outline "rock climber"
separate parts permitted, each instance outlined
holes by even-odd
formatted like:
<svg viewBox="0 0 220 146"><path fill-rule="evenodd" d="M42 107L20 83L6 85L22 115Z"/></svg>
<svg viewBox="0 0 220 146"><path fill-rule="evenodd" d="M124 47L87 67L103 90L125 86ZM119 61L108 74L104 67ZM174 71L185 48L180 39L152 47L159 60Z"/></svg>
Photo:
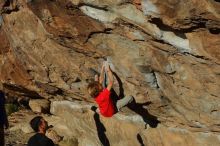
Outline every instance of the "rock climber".
<svg viewBox="0 0 220 146"><path fill-rule="evenodd" d="M89 84L87 88L90 95L95 100L98 105L98 108L97 108L93 106L92 109L93 110L99 113L105 117L111 117L116 113L123 107L124 107L130 103L132 103L134 100L133 96L126 96L123 98L119 100L114 104L111 97L111 91L113 84L114 80L112 70L109 65L113 66L107 61L105 61L102 66L100 76L95 75L95 81L94 81L90 83ZM107 83L107 86L104 85Z"/></svg>

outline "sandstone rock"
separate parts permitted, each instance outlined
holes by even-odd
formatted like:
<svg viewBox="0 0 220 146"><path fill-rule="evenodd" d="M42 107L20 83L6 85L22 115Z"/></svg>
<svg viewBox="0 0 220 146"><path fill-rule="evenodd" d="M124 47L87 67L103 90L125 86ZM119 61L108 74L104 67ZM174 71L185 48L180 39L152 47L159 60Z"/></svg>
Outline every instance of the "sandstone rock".
<svg viewBox="0 0 220 146"><path fill-rule="evenodd" d="M78 5L81 1L82 0L71 0L71 1L74 5Z"/></svg>
<svg viewBox="0 0 220 146"><path fill-rule="evenodd" d="M212 1L212 2L206 0L201 2L199 1L188 1L176 0L170 1L172 0L167 0L162 2L151 0L142 0L142 7L145 14L155 17L161 16L162 21L169 26L171 26L175 28L191 28L193 29L202 28L209 23L209 20L213 21L210 23L219 23L218 19L220 18L218 13L219 5L215 3L217 2ZM199 21L201 21L199 23L195 23ZM153 14L149 12L154 12ZM196 5L196 10L195 8ZM209 12L207 13L204 12ZM157 15L154 14L156 13Z"/></svg>
<svg viewBox="0 0 220 146"><path fill-rule="evenodd" d="M51 108L51 113L64 119L65 123L71 131L72 133L72 137L74 137L78 139L78 144L81 145L100 145L104 144L105 145L107 141L108 141L111 145L138 145L135 134L139 128L144 127L136 116L128 116L118 115L117 117L111 118L107 118L107 119L102 117L97 114L94 115L94 112L89 110L89 105L82 104L66 101L58 102L56 101L52 103ZM115 127L114 131L109 127ZM117 135L121 135L122 137L120 138L119 139ZM136 123L135 126L131 123ZM124 134L122 135L121 134L122 130ZM77 118L79 116L82 118ZM128 139L126 138L130 139L132 140L126 140ZM135 128L140 127L137 129ZM103 128L104 125L104 130Z"/></svg>
<svg viewBox="0 0 220 146"><path fill-rule="evenodd" d="M158 15L160 15L160 12L157 7L154 3L154 1L148 0L142 0L141 7L142 5L142 9L144 13L144 15L151 15L155 17Z"/></svg>
<svg viewBox="0 0 220 146"><path fill-rule="evenodd" d="M63 141L62 140L59 144L59 146L78 146L78 140L73 138L71 139L67 139Z"/></svg>
<svg viewBox="0 0 220 146"><path fill-rule="evenodd" d="M218 49L215 48L219 48L219 43L218 43L220 39L219 35L214 34L210 34L210 33L206 31L201 31L203 32L200 32L190 33L186 35L188 36L190 41L189 42L191 47L193 51L194 52L200 56L205 56L203 57L209 58L217 62L219 62L220 59Z"/></svg>
<svg viewBox="0 0 220 146"><path fill-rule="evenodd" d="M4 16L4 32L8 32L8 37L3 37L2 41L7 38L11 38L10 41L14 49L11 51L19 50L21 56L18 58L14 58L13 54L6 57L13 61L6 61L0 71L3 72L5 67L10 69L8 74L2 73L1 77L5 82L9 81L16 82L20 82L19 86L20 85L31 90L39 90L31 80L43 83L53 82L53 86L60 87L64 89L69 90L71 82L70 84L67 80L63 79L63 73L67 74L69 79L74 78L78 69L79 72L79 67L82 62L81 61L83 54L73 55L75 53L67 53L72 51L69 49L60 49L65 47L59 44L60 42L55 43L59 49L62 52L66 52L65 61L58 61L57 58L62 58L63 55L59 56L58 54L62 54L64 53L59 53L55 50L52 49L54 40L49 39L50 36L43 26L43 24L37 16L26 7L16 13ZM87 17L83 17L81 23L84 24L83 22L89 22L94 23L90 30L86 29L82 29L83 31L78 38L84 38L84 41L93 30L96 31L96 28L102 30L101 25L98 26L98 23L96 26L94 21ZM71 28L73 31L76 27L81 29L82 25L78 25L74 23L75 24L66 24L60 23L60 25L56 25L55 29L50 27L47 29L52 30L60 30L60 33L64 31L61 29L66 29ZM22 24L26 19L30 22L28 26L24 27L23 28ZM26 29L20 33L13 34L12 30L21 30ZM16 18L16 25L10 26L12 21L14 21L14 18ZM72 64L71 66L67 67L64 62ZM57 63L51 63L55 61L60 63L61 69ZM46 57L47 55L54 56L54 58ZM15 36L17 41L12 41ZM47 95L40 93L42 97ZM35 2L31 2L30 5L35 4ZM9 67L14 65L20 67ZM51 15L55 12L50 11ZM73 74L72 69L76 70ZM15 71L19 74L14 75ZM38 43L42 41L46 41L43 43ZM35 28L33 32L31 28ZM78 61L78 65L74 64ZM82 75L86 78L86 74ZM86 70L84 67L81 69ZM52 3L48 3L49 6ZM88 25L84 25L86 28ZM56 23L56 18L54 23ZM41 48L42 50L37 50ZM29 54L29 57L26 55ZM48 48L48 50L44 48ZM21 59L24 57L25 59ZM20 68L24 68L23 70ZM40 59L41 61L37 60ZM40 65L45 64L42 66ZM76 22L79 23L79 21Z"/></svg>
<svg viewBox="0 0 220 146"><path fill-rule="evenodd" d="M191 53L192 51L190 50L192 50L189 45L189 41L188 39L184 39L180 37L178 37L172 32L166 32L164 31L162 36L162 40L163 40L168 43L173 45L174 46L178 48L179 52L186 52Z"/></svg>
<svg viewBox="0 0 220 146"><path fill-rule="evenodd" d="M154 143L155 145L162 146L162 145L167 146L173 146L177 144L181 146L190 145L202 145L206 146L211 145L215 146L219 145L219 140L217 136L212 135L212 133L204 133L202 132L192 133L189 131L185 129L175 128L169 127L171 128L166 128L161 126L157 129L149 129L140 133L140 137L144 145L152 145L151 140L154 139L160 135L161 137L161 139L160 139Z"/></svg>
<svg viewBox="0 0 220 146"><path fill-rule="evenodd" d="M71 2L75 5L77 5L81 3L82 4L91 5L101 7L106 7L114 5L119 5L130 1L128 0L104 0L106 1L98 0L91 0L93 1L89 0L71 0Z"/></svg>
<svg viewBox="0 0 220 146"><path fill-rule="evenodd" d="M34 132L29 123L26 123L21 126L21 130L25 133L29 133Z"/></svg>
<svg viewBox="0 0 220 146"><path fill-rule="evenodd" d="M46 136L52 140L55 144L58 144L62 139L62 137L58 135L56 131L50 128L50 129L47 130L46 135Z"/></svg>
<svg viewBox="0 0 220 146"><path fill-rule="evenodd" d="M203 132L195 133L191 132L187 129L179 128L172 127L168 128L161 125L156 129L148 127L147 130L144 130L139 133L139 132L133 129L130 122L132 121L137 124L140 124L138 118L133 118L137 116L128 116L122 115L125 113L119 113L112 118L108 119L100 117L101 122L103 123L106 129L106 135L103 133L109 139L110 144L115 145L132 145L142 143L146 145L150 145L151 143L155 143L159 145L174 145L178 143L185 146L186 141L191 141L195 145L199 145L202 143L207 145L212 144L217 146L219 142L217 136L212 135ZM84 122L72 117L73 113L75 116L79 114L78 109L80 106L76 106L76 103L66 102L54 102L52 111L55 115L62 116L65 122L74 134L73 130L74 131L80 131L84 135L84 139L78 138L78 145L94 145L94 138L92 143L90 136L94 136L93 129L95 132L95 128L91 118L93 113L89 112L86 112L80 115L87 119L85 123ZM115 137L119 134L122 138L123 137L120 133L124 133L123 135L132 140L122 140ZM154 137L158 137L160 134L164 135L162 139L158 140ZM118 128L111 132L112 129L108 128L113 126ZM122 128L125 126L130 128ZM210 138L214 138L212 142ZM84 131L85 128L88 131ZM96 145L100 145L97 142ZM120 125L119 123L124 123ZM135 141L138 143L133 143ZM77 123L77 126L74 125ZM120 127L117 127L118 124ZM172 137L172 140L169 138ZM133 138L137 138L136 140ZM115 143L117 140L117 144ZM80 107L82 108L85 106Z"/></svg>
<svg viewBox="0 0 220 146"><path fill-rule="evenodd" d="M48 23L52 22L52 17L50 11L48 9L44 9L43 11L42 9L42 19L44 22L45 20L47 24Z"/></svg>
<svg viewBox="0 0 220 146"><path fill-rule="evenodd" d="M32 111L38 113L48 113L50 108L50 102L48 100L44 99L33 99L29 101L29 105Z"/></svg>
<svg viewBox="0 0 220 146"><path fill-rule="evenodd" d="M166 31L159 30L156 25L149 23L142 13L136 9L133 5L124 5L122 6L113 8L113 13L107 11L107 12L90 7L86 6L81 7L84 13L93 18L105 22L111 22L117 18L120 18L132 23L142 28L148 33L153 36L166 42L171 44L180 49L181 52L191 52L191 48L189 46L189 42L187 39L183 39L175 35L174 33Z"/></svg>
<svg viewBox="0 0 220 146"><path fill-rule="evenodd" d="M129 27L130 26L122 26L124 27L119 27L114 29L114 33L117 33L123 36L125 36L130 39L136 41L144 41L147 37L147 35L140 31Z"/></svg>
<svg viewBox="0 0 220 146"><path fill-rule="evenodd" d="M110 22L114 21L117 17L118 16L110 12L108 12L101 10L97 9L87 6L82 6L80 9L86 14L91 17L100 21L105 22Z"/></svg>
<svg viewBox="0 0 220 146"><path fill-rule="evenodd" d="M219 76L220 72L219 61L219 1L199 0L166 0L162 1L154 0L92 0L53 1L49 0L28 1L18 0L20 8L2 12L2 23L0 29L0 80L4 83L7 100L15 102L23 97L30 99L47 98L54 102L51 110L55 117L51 116L47 119L54 127L58 134L67 139L74 139L73 143L79 145L109 145L136 145L200 145L216 145L220 130L219 125L220 110L219 97ZM117 77L117 94L133 95L137 103L145 109L143 113L149 113L158 118L161 123L155 128L144 129L144 123L148 120L138 115L133 111L126 109L109 119L99 117L89 110L93 100L89 98L86 88L87 84L94 79L94 74L99 74L101 64L108 56L112 59ZM22 121L24 114L19 113L17 118L9 119L12 125ZM99 130L98 124L104 126L107 131ZM104 135L105 144L99 135ZM99 120L99 124L95 123L94 118Z"/></svg>

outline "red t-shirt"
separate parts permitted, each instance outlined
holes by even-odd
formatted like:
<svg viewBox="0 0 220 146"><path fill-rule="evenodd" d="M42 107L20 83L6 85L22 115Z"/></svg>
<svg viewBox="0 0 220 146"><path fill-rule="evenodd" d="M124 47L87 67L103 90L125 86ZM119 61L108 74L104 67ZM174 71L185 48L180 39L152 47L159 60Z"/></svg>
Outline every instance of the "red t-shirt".
<svg viewBox="0 0 220 146"><path fill-rule="evenodd" d="M97 103L99 107L100 112L103 116L108 117L110 117L115 113L113 103L111 98L110 97L110 92L106 87L95 99L95 100Z"/></svg>

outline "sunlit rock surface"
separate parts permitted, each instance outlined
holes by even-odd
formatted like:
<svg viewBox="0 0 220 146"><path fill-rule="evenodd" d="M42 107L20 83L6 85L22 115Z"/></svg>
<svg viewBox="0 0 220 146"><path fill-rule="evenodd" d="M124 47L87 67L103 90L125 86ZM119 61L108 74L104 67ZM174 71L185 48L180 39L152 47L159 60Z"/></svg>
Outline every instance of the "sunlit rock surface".
<svg viewBox="0 0 220 146"><path fill-rule="evenodd" d="M8 101L12 102L23 101L22 99L48 99L51 103L51 113L65 121L54 125L55 130L58 125L57 133L63 133L64 139L72 139L73 143L77 145L127 145L155 145L159 146L190 145L196 146L207 145L218 146L220 142L220 98L220 3L216 0L191 1L175 0L105 0L36 0L32 1L18 0L12 4L1 1L2 13L0 19L0 80L4 85ZM94 104L87 94L86 87L88 82L94 79L94 75L99 73L102 63L108 56L111 60L115 67L115 73L120 80L125 95L133 95L136 101L147 114L145 118L133 111L126 108L111 118L98 117L90 108ZM155 127L145 125L148 113L156 118L161 122ZM115 90L119 94L120 85L116 81ZM59 132L63 125L65 130ZM100 122L102 126L100 131Z"/></svg>

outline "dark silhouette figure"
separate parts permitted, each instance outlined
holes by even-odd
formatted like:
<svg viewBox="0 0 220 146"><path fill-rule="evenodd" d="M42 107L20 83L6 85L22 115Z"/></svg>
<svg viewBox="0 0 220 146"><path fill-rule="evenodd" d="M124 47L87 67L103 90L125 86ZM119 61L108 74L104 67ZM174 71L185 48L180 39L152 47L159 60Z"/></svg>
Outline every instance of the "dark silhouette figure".
<svg viewBox="0 0 220 146"><path fill-rule="evenodd" d="M6 128L6 130L9 126L9 125L6 113L5 106L5 98L4 94L2 90L0 90L0 146L4 146L5 142L4 137L4 128Z"/></svg>
<svg viewBox="0 0 220 146"><path fill-rule="evenodd" d="M103 124L101 123L100 119L99 114L95 112L94 114L94 118L98 134L98 137L101 143L105 146L110 146L109 140L108 139L106 135L105 134L106 129L105 128ZM97 109L92 109L94 111ZM94 106L93 108L95 108Z"/></svg>
<svg viewBox="0 0 220 146"><path fill-rule="evenodd" d="M154 128L158 127L157 126L160 122L161 121L157 120L157 117L150 114L147 109L146 110L143 106L151 104L151 102L147 102L142 104L137 103L134 101L127 106L128 108L141 116L146 124L149 124L150 127ZM116 77L117 83L118 81L120 92L118 96L115 92L112 92L111 98L114 100L112 101L117 100L124 97L124 91L122 82L118 76L114 71L113 74ZM115 103L118 101L114 102Z"/></svg>

